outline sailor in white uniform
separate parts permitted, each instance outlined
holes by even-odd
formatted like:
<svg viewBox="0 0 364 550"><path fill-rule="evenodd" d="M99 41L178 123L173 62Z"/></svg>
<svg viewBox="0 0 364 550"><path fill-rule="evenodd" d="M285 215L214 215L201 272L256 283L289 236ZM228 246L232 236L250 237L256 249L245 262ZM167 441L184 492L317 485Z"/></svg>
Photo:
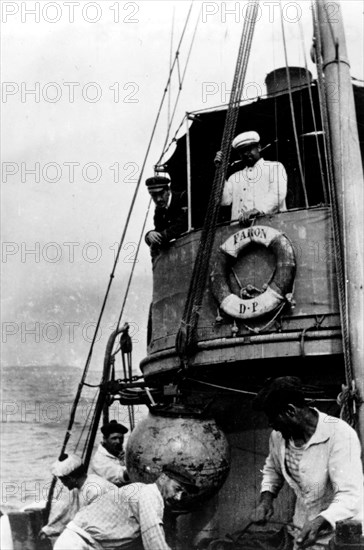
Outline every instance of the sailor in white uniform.
<svg viewBox="0 0 364 550"><path fill-rule="evenodd" d="M52 473L61 481L64 486L55 498L55 502L52 503L50 514L47 525L42 528L41 533L41 539L48 538L54 541L64 530L66 526L75 516L77 512L96 500L108 491L116 491L116 486L105 479L95 474L87 474L86 469L80 457L76 455L64 455L52 465Z"/></svg>
<svg viewBox="0 0 364 550"><path fill-rule="evenodd" d="M129 431L124 425L120 424L113 420L111 422L102 426L101 431L103 435L103 440L98 447L90 465L90 470L94 473L104 478L120 487L126 484L130 481L125 466L125 454L123 449L124 435Z"/></svg>
<svg viewBox="0 0 364 550"><path fill-rule="evenodd" d="M284 166L279 162L273 162L265 160L261 157L260 135L254 130L237 135L232 142L232 146L237 152L241 160L237 164L238 170L231 174L225 183L221 205L226 206L232 205L231 216L232 221L238 219L241 225L246 226L257 216L274 213L286 210L287 176ZM215 163L221 162L221 152L215 156Z"/></svg>

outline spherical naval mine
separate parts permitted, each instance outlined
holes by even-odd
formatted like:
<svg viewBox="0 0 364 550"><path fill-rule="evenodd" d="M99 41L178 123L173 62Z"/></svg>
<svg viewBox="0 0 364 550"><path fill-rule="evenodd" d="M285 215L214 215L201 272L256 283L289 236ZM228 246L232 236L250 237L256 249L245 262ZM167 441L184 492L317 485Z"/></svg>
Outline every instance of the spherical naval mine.
<svg viewBox="0 0 364 550"><path fill-rule="evenodd" d="M164 465L173 464L185 469L193 476L199 489L198 494L189 498L186 502L190 508L202 500L213 495L220 489L227 477L230 466L230 453L228 443L224 433L212 419L159 416L151 413L139 423L129 437L126 448L126 464L129 476L133 482L139 481L147 483L154 482L161 472Z"/></svg>

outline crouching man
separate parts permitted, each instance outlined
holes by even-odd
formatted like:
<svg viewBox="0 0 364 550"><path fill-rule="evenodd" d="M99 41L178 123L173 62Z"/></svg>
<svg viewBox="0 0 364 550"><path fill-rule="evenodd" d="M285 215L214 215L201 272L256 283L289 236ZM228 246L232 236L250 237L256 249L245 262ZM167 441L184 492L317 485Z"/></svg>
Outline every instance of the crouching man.
<svg viewBox="0 0 364 550"><path fill-rule="evenodd" d="M103 549L154 550L171 550L166 541L163 525L163 518L165 509L172 509L181 504L186 496L197 493L198 489L192 476L186 471L174 465L165 466L155 483L148 484L142 483L132 483L117 489L112 493L107 493L93 503L81 510L69 524L54 546L54 550L99 550Z"/></svg>

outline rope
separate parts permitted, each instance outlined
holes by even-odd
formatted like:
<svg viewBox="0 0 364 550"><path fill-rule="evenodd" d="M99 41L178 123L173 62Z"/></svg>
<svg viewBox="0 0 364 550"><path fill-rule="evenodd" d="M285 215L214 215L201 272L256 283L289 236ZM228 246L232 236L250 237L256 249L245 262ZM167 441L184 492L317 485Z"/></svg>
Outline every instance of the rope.
<svg viewBox="0 0 364 550"><path fill-rule="evenodd" d="M271 326L272 326L275 321L282 311L286 304L286 301L283 301L277 310L274 315L265 325L258 327L252 327L248 325L245 323L243 323L243 326L248 330L253 333L258 334L263 331L267 329ZM292 293L293 295L293 290Z"/></svg>
<svg viewBox="0 0 364 550"><path fill-rule="evenodd" d="M125 324L126 327L122 334L120 338L120 349L122 361L124 375L124 379L128 382L132 382L132 340L130 336L128 331L129 325ZM129 419L129 423L131 431L133 430L135 425L135 421L134 410L132 405L128 405L127 407Z"/></svg>
<svg viewBox="0 0 364 550"><path fill-rule="evenodd" d="M150 198L148 205L147 211L145 216L138 243L132 267L125 292L123 302L121 307L117 324L117 330L119 329L125 306L128 296L139 252L139 251L152 201ZM179 50L185 33L192 9L192 2L191 2L180 40L178 45L174 60L170 68L169 75L166 87L164 91L163 99L167 90L170 89L170 83L173 70L176 63L177 63L178 73L179 75ZM180 82L179 91L172 115L168 127L166 141L168 140L169 131L171 126L180 92L182 88L182 83L180 77L179 78ZM185 75L193 44L197 28L197 22L195 28L184 71L182 81ZM128 406L129 421L131 429L133 429L135 424L134 417L134 410ZM128 358L129 362L129 371L131 368L131 358ZM158 112L157 119L160 113L163 101L162 102ZM144 169L145 164L144 162L142 169ZM138 181L139 186L141 176ZM149 148L148 147L147 156L149 152ZM124 365L124 356L122 356L123 360ZM155 129L156 125L155 123L154 130Z"/></svg>
<svg viewBox="0 0 364 550"><path fill-rule="evenodd" d="M189 377L185 379L187 380L205 385L232 392L247 395L256 396L258 392L252 392L244 390L239 390L235 388L232 388L215 384L192 378Z"/></svg>
<svg viewBox="0 0 364 550"><path fill-rule="evenodd" d="M172 64L172 60L173 42L174 29L175 11L175 7L173 7L172 24L171 32L170 45L170 59L169 63L171 68ZM170 115L171 95L171 87L169 87L168 104L167 122L169 126L170 120ZM167 136L169 132L169 127L168 125Z"/></svg>
<svg viewBox="0 0 364 550"><path fill-rule="evenodd" d="M123 366L124 374L125 379L130 380L131 376L131 367L132 369L131 360L131 354L129 353L126 354L122 352L121 354L122 358L122 362ZM133 431L135 425L135 421L133 405L127 405L128 415L129 419L129 423L131 431ZM126 365L125 354L127 358L128 365ZM125 367L128 367L128 377L127 374L127 368Z"/></svg>
<svg viewBox="0 0 364 550"><path fill-rule="evenodd" d="M222 158L221 164L217 167L209 199L204 225L202 229L201 238L194 265L188 293L181 324L176 339L176 349L184 366L187 365L188 357L192 352L195 344L196 330L208 273L210 259L214 241L217 221L230 151L232 139L235 131L239 109L239 104L244 82L247 65L256 19L258 0L249 4L249 15L245 18L233 82L229 105L221 144Z"/></svg>
<svg viewBox="0 0 364 550"><path fill-rule="evenodd" d="M170 68L169 74L166 86L164 92L166 93L169 87L171 82L171 78L174 70L175 65L177 64L177 68L179 73L179 57L180 49L182 42L187 26L190 16L193 2L191 2L189 9L181 36L181 37L176 50L174 60ZM167 135L166 140L167 142L170 129L171 121L170 122L167 131ZM173 112L172 119L174 114ZM156 163L159 164L159 161Z"/></svg>
<svg viewBox="0 0 364 550"><path fill-rule="evenodd" d="M185 115L182 120L169 144L168 145L164 150L161 155L159 160L157 164L159 164L161 161L162 157L166 155L166 154L172 146L177 140L177 136L181 128L185 123L186 117L186 115Z"/></svg>
<svg viewBox="0 0 364 550"><path fill-rule="evenodd" d="M172 124L176 111L179 99L181 93L186 72L196 35L198 24L200 20L200 16L202 8L202 4L199 12L196 22L191 42L182 76L182 79L179 74L179 87L174 106L172 114L169 120L169 124L165 141L162 150L162 152L156 164L158 165L162 163L162 159L171 146L174 141L176 141L176 136L184 121L184 118L181 124L178 128L174 136L168 146L167 145L168 140L170 131ZM179 64L178 67L179 70Z"/></svg>
<svg viewBox="0 0 364 550"><path fill-rule="evenodd" d="M141 230L135 254L126 289L124 295L124 297L117 323L117 331L119 330L122 316L123 315L131 284L135 268L137 261L141 243L144 232L150 209L152 199L150 198L144 220ZM124 353L121 352L124 371L124 379L132 378L132 371L131 354L128 354L128 362L129 378L127 375ZM131 431L134 429L135 423L135 418L134 411L132 406L127 406L128 410L129 420ZM113 360L116 354L116 353L122 348L118 348L116 352L114 352L113 356Z"/></svg>
<svg viewBox="0 0 364 550"><path fill-rule="evenodd" d="M119 329L130 287L139 251L142 238L145 228L152 200L150 198L148 205L146 214L138 243L132 268L128 281L126 291L125 291L123 303L121 308L117 324L117 329ZM178 100L187 68L196 32L199 19L198 17L195 27L184 70L182 78L180 82L179 91L168 127L166 141L168 140L169 133L170 129L176 109ZM180 47L185 33L192 9L192 1L191 3L176 52L174 61L170 68L169 77L165 91L169 88L171 76L177 59L178 69L179 72L179 64L178 60ZM162 154L157 164L159 164L163 154Z"/></svg>
<svg viewBox="0 0 364 550"><path fill-rule="evenodd" d="M72 407L68 425L59 457L65 452L65 451L72 432L72 428L74 423L76 412L92 358L93 350L97 337L98 332L107 302L122 248L132 212L133 211L142 178L153 140L156 129L171 79L178 54L177 50L174 61L170 70L166 85L163 92L162 97L154 123L144 159L141 168L140 173L132 199L118 247L113 266L103 301L100 313L98 318L83 372ZM57 479L53 477L48 495L45 511L45 521L47 521L49 516L54 491ZM188 17L179 42L178 49L182 42L187 24Z"/></svg>
<svg viewBox="0 0 364 550"><path fill-rule="evenodd" d="M91 414L91 411L94 410L95 403L97 394L97 392L95 392L93 397L91 405L88 411L88 413L83 425L81 432L75 447L75 451L76 453L79 446L84 433L86 428L86 426ZM88 438L88 436L87 435L86 442ZM93 387L97 387L99 386L95 386Z"/></svg>
<svg viewBox="0 0 364 550"><path fill-rule="evenodd" d="M343 238L340 226L338 210L338 203L333 174L333 161L329 141L329 131L328 112L325 92L325 82L323 76L322 53L322 42L317 13L315 4L313 7L313 16L316 41L316 60L318 67L318 74L319 88L321 92L322 106L322 118L327 144L329 175L329 191L335 251L335 258L337 275L340 313L343 339L343 349L346 383L348 390L353 391L356 396L355 383L353 379L353 371L349 345L349 331L347 311L345 276L343 242ZM344 393L343 398L339 399L341 406L341 417L347 421L351 426L355 427L356 421L356 407L350 406L354 398L349 400L349 394ZM339 72L339 47L336 43L336 59ZM340 94L340 78L338 93Z"/></svg>
<svg viewBox="0 0 364 550"><path fill-rule="evenodd" d="M138 180L131 203L117 251L109 281L103 301L101 309L94 333L84 369L81 381L79 385L75 400L71 411L69 423L66 434L60 454L64 454L70 435L70 434L74 421L75 414L82 390L83 385L86 378L98 332L111 288L112 282L115 276L115 272L119 259L126 233L139 189L142 177L153 139L166 95L170 81L175 62L174 60L168 79L157 114L152 131L145 156L142 165ZM184 30L179 44L180 46L184 32Z"/></svg>
<svg viewBox="0 0 364 550"><path fill-rule="evenodd" d="M301 156L299 147L297 130L296 126L294 106L293 102L292 93L291 81L289 72L288 59L284 26L283 19L283 10L282 5L280 2L281 27L283 40L285 60L286 66L286 73L287 77L289 98L291 114L295 143L296 147L297 157L302 187L304 195L305 203L305 207L308 208L308 200L302 164Z"/></svg>
<svg viewBox="0 0 364 550"><path fill-rule="evenodd" d="M254 396L258 395L258 392L247 391L220 385L204 381L189 377L185 378L186 380L194 382L204 385L231 392L241 394ZM318 398L314 397L314 398L309 399L308 405L309 405L315 402L325 402L334 403L339 401L333 398Z"/></svg>
<svg viewBox="0 0 364 550"><path fill-rule="evenodd" d="M321 180L325 204L329 203L328 202L327 192L322 160L317 131L316 117L314 107L311 85L308 88L310 103L311 110L314 128L316 145L317 153L318 157ZM302 47L304 58L304 62L307 79L309 82L309 74L307 62L302 24L302 20L299 20L299 27Z"/></svg>
<svg viewBox="0 0 364 550"><path fill-rule="evenodd" d="M325 318L325 315L322 315L320 318L317 316L314 324L308 327L307 327L302 331L300 341L300 345L301 355L304 356L306 355L304 347L305 341L305 336L308 331L314 329L319 329L321 325Z"/></svg>
<svg viewBox="0 0 364 550"><path fill-rule="evenodd" d="M206 550L235 549L235 550L244 548L248 545L251 549L253 545L249 545L249 540L242 541L240 540L244 535L254 537L254 544L254 548L264 550L267 546L267 536L271 535L273 531L267 532L261 530L257 531L248 532L253 525L257 525L256 521L249 521L244 528L234 532L231 534L227 534L223 537L210 539ZM301 532L302 528L291 522L278 521L269 519L265 523L264 525L270 524L286 528L282 537L288 537L289 529ZM317 541L313 544L317 547L321 547L327 550L327 546L328 545ZM273 544L269 544L269 548L277 547L278 542L275 540ZM284 544L284 548L288 547L286 543L282 540L279 547L280 549Z"/></svg>
<svg viewBox="0 0 364 550"><path fill-rule="evenodd" d="M152 199L150 198L147 209L140 235L137 246L135 254L133 263L126 288L122 305L118 319L117 324L117 331L120 327L121 319L123 314L131 284L132 279L137 261L138 256L142 239L144 232L150 209Z"/></svg>
<svg viewBox="0 0 364 550"><path fill-rule="evenodd" d="M144 170L161 112L162 108L170 83L172 73L179 53L177 49L174 61L170 69L168 79L162 97L152 131L137 183L119 244L110 278L94 333L86 363L83 376L72 408L69 424L66 434L62 449L61 454L65 451L71 432L74 421L75 414L79 400L91 359L94 345L95 344L98 331L105 308L115 274L116 267L118 263L124 240L139 189ZM118 329L128 294L135 265L134 261L127 287L120 315L118 321ZM178 46L178 49L181 45L187 25L192 6L191 5ZM143 227L143 232L145 226L151 202L150 199ZM137 249L139 251L142 236L142 232Z"/></svg>
<svg viewBox="0 0 364 550"><path fill-rule="evenodd" d="M91 431L90 429L87 433L87 435L84 447L83 448L82 455L82 459L85 464L85 459L87 452L88 444L90 440L91 435ZM94 426L95 422L95 418L98 413L98 408L99 407L95 406L93 411L91 423L92 424L89 425ZM100 390L99 393L97 395L98 401L100 397Z"/></svg>

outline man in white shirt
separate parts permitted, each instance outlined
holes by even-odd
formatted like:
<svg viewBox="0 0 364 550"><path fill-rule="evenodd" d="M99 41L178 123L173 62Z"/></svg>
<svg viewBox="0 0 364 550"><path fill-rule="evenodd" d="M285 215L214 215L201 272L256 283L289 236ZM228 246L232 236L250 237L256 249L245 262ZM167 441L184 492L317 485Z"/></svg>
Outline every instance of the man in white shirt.
<svg viewBox="0 0 364 550"><path fill-rule="evenodd" d="M264 523L273 515L273 502L285 480L297 495L293 523L301 529L295 534L295 549L309 547L313 550L322 546L314 546L315 542L325 543L338 521L349 519L363 522L363 473L360 442L356 433L347 423L338 418L331 417L307 405L305 401L301 381L295 377L286 376L271 380L258 394L253 404L254 409L264 411L273 429L270 439L269 454L264 464L260 501L251 518L258 523Z"/></svg>
<svg viewBox="0 0 364 550"><path fill-rule="evenodd" d="M221 206L231 206L231 220L238 220L241 225L246 226L257 216L274 213L286 210L287 176L284 166L279 162L266 161L261 156L260 135L254 131L249 131L237 135L232 142L232 146L237 152L241 160L236 163L237 170L232 173L225 183ZM215 163L221 162L221 152L215 156ZM230 167L233 171L235 163Z"/></svg>
<svg viewBox="0 0 364 550"><path fill-rule="evenodd" d="M92 460L90 466L90 470L94 473L106 479L119 487L123 486L129 482L129 477L126 470L125 463L125 454L123 449L124 435L129 431L124 425L120 424L115 419L100 428L103 435L103 440L98 447Z"/></svg>
<svg viewBox="0 0 364 550"><path fill-rule="evenodd" d="M125 550L171 550L166 538L163 521L166 509L179 509L186 502L186 498L198 493L198 488L192 475L184 469L172 464L165 466L159 476L154 483L133 483L115 490L115 494L107 493L98 500L81 510L70 523L56 542L54 550L112 550L125 548Z"/></svg>

